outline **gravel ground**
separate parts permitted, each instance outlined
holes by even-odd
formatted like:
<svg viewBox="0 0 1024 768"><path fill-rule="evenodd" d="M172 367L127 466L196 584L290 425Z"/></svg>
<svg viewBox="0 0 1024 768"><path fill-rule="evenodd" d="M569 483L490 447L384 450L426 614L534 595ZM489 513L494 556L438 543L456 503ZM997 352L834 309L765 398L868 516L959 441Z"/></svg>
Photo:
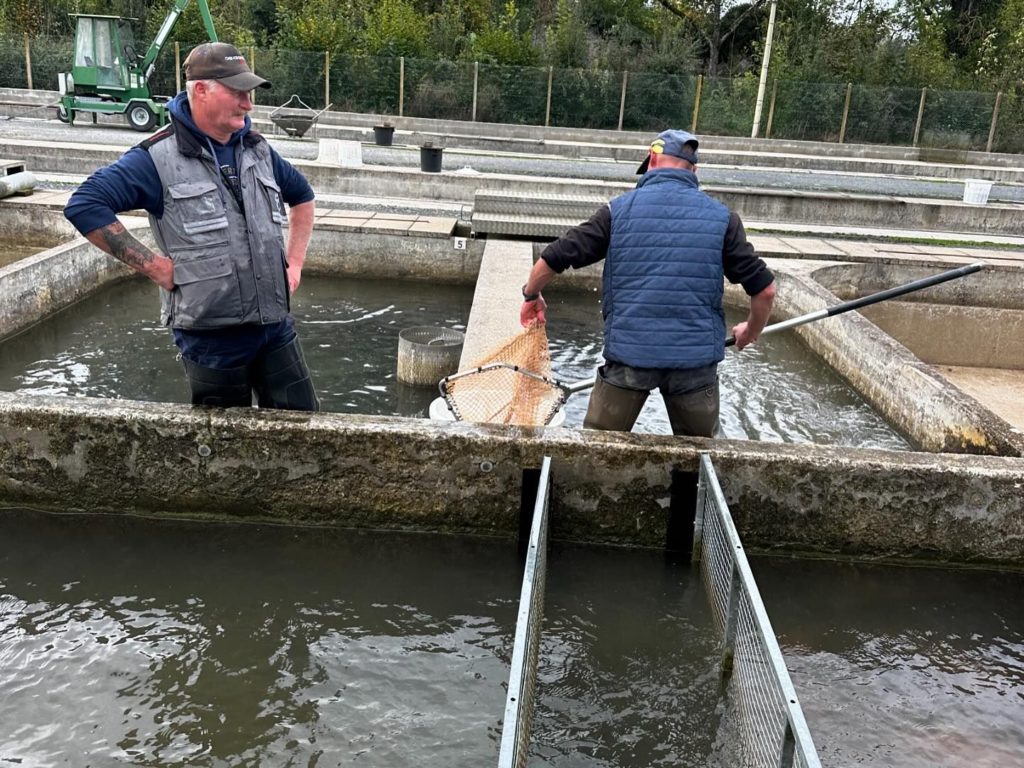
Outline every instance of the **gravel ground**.
<svg viewBox="0 0 1024 768"><path fill-rule="evenodd" d="M838 173L834 172L706 165L700 168L700 178L706 185L753 187L829 192L871 193L923 198L961 199L964 182L924 178ZM608 160L574 160L538 155L490 155L477 151L462 151L447 147L443 156L444 171L454 171L572 178L630 183L636 180L635 164ZM67 126L54 119L0 118L0 138L16 138L130 146L142 140L143 136L118 124ZM416 147L377 147L363 146L363 162L368 165L419 168L419 153ZM317 142L311 138L296 140L270 136L270 141L285 158L314 160L318 150ZM994 184L989 199L1010 202L1024 202L1024 184Z"/></svg>

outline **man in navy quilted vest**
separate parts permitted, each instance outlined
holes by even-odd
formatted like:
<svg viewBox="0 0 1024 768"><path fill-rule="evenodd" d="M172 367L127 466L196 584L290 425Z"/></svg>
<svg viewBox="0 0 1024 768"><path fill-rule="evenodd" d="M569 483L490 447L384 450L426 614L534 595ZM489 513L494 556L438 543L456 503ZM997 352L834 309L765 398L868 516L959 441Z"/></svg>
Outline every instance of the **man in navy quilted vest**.
<svg viewBox="0 0 1024 768"><path fill-rule="evenodd" d="M747 239L738 215L700 191L696 174L698 139L683 130L667 130L658 135L638 171L642 176L635 189L615 199L545 249L522 289L521 324L545 323L546 302L540 292L556 274L605 260L603 272L604 365L600 367L584 423L584 428L625 431L631 430L652 388L660 389L674 435L713 437L718 426L719 400L717 365L724 358L726 331L723 303L724 279L741 285L750 299L749 316L733 328L737 350L757 341L769 317L775 294L774 277Z"/></svg>

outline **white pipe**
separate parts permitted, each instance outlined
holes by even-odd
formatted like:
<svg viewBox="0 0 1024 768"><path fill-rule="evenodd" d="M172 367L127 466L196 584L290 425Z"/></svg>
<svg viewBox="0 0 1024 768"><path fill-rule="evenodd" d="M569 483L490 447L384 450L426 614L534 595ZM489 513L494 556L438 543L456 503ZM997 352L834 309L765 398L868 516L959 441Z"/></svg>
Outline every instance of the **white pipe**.
<svg viewBox="0 0 1024 768"><path fill-rule="evenodd" d="M0 176L0 198L5 198L16 194L27 195L32 193L37 182L35 177L31 172L25 171L4 176Z"/></svg>

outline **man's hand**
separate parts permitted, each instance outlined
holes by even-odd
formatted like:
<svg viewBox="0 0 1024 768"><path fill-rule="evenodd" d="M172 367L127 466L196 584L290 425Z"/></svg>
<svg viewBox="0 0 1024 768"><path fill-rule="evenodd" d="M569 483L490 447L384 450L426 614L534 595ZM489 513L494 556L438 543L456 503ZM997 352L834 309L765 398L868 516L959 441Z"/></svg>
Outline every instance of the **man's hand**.
<svg viewBox="0 0 1024 768"><path fill-rule="evenodd" d="M151 272L148 276L159 286L170 292L175 287L174 274L174 263L170 258L163 256L158 256L151 262Z"/></svg>
<svg viewBox="0 0 1024 768"><path fill-rule="evenodd" d="M741 350L747 346L757 341L760 335L753 333L747 321L743 321L734 326L732 333L735 339L735 345L737 350Z"/></svg>
<svg viewBox="0 0 1024 768"><path fill-rule="evenodd" d="M521 306L520 315L520 322L523 327L530 327L534 325L546 325L546 319L545 313L547 304L541 295L535 301L524 301Z"/></svg>
<svg viewBox="0 0 1024 768"><path fill-rule="evenodd" d="M290 294L294 294L300 284L301 276L301 266L296 266L288 265L287 270L287 277L289 292Z"/></svg>

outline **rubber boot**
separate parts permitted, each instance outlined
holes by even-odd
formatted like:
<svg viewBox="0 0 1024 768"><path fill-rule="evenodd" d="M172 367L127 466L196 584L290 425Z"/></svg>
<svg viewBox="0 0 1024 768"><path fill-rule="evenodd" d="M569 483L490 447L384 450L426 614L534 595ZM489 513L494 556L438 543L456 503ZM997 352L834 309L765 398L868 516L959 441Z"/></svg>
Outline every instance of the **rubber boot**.
<svg viewBox="0 0 1024 768"><path fill-rule="evenodd" d="M254 365L254 386L258 394L260 407L290 410L318 411L320 406L297 336L285 345L260 356Z"/></svg>
<svg viewBox="0 0 1024 768"><path fill-rule="evenodd" d="M213 407L252 407L252 388L248 366L225 369L217 369L201 366L183 357L183 362L190 388L192 404Z"/></svg>
<svg viewBox="0 0 1024 768"><path fill-rule="evenodd" d="M719 415L719 387L717 381L704 388L684 395L664 396L664 401L674 436L714 437L718 429Z"/></svg>
<svg viewBox="0 0 1024 768"><path fill-rule="evenodd" d="M648 396L649 392L621 388L608 383L598 374L594 389L590 397L588 409L583 426L588 429L630 432Z"/></svg>

